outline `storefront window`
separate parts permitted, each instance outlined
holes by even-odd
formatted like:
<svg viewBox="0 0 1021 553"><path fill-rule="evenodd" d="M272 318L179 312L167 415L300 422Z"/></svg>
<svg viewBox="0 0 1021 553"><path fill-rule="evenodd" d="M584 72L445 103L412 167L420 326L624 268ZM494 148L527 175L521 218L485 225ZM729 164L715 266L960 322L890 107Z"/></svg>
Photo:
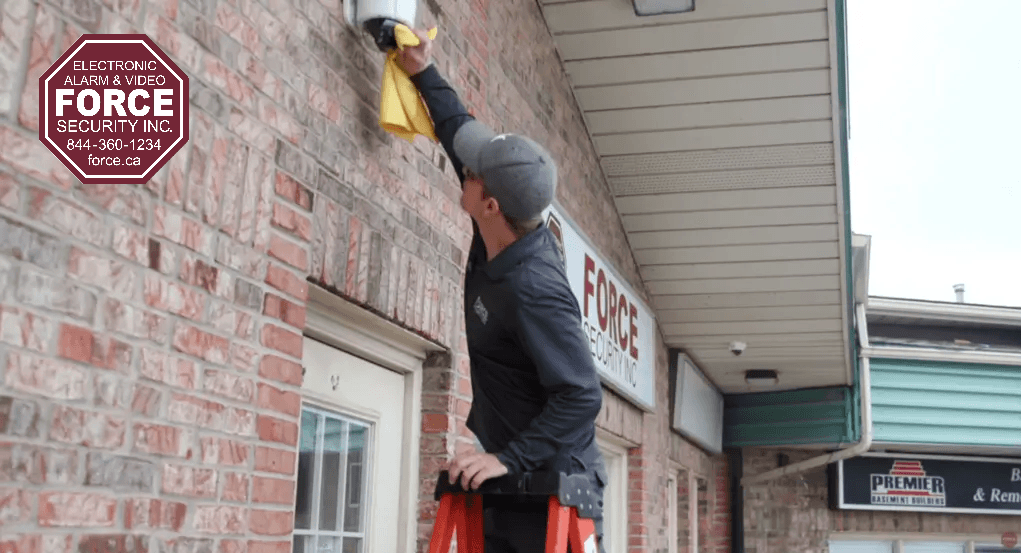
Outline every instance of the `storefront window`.
<svg viewBox="0 0 1021 553"><path fill-rule="evenodd" d="M363 553L366 523L366 478L368 473L365 456L366 448L371 432L371 426L363 422L320 411L307 409L302 413L293 553Z"/></svg>

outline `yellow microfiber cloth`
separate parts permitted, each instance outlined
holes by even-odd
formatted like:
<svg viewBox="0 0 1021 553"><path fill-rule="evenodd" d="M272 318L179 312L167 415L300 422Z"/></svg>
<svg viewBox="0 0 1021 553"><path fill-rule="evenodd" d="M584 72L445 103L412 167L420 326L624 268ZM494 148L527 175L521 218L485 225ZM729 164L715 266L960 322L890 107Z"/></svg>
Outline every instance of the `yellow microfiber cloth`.
<svg viewBox="0 0 1021 553"><path fill-rule="evenodd" d="M406 25L398 24L395 28L395 36L398 47L389 53L384 69L381 90L380 115L380 125L386 130L410 142L414 139L415 135L421 134L437 142L437 139L432 122L417 89L408 76L397 64L398 49L402 50L406 46L414 47L421 43L419 39ZM434 27L427 32L430 39L435 39L438 29Z"/></svg>

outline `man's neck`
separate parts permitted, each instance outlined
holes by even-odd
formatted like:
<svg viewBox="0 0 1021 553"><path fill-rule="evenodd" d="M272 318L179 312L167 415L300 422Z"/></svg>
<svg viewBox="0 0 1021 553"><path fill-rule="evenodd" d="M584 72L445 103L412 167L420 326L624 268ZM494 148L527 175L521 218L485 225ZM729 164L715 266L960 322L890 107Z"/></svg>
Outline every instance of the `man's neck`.
<svg viewBox="0 0 1021 553"><path fill-rule="evenodd" d="M504 225L488 227L484 227L480 225L479 230L485 246L487 255L487 261L492 260L511 245L519 239L508 225Z"/></svg>

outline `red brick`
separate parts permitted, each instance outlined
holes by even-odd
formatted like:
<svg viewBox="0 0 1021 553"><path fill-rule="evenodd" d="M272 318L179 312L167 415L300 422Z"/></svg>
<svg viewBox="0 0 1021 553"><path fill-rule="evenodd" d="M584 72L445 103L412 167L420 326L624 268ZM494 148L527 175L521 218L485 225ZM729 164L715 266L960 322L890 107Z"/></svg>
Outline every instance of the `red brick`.
<svg viewBox="0 0 1021 553"><path fill-rule="evenodd" d="M248 511L244 507L221 505L201 505L195 508L194 521L194 527L198 532L210 534L218 534L239 535L246 533L246 523L248 519Z"/></svg>
<svg viewBox="0 0 1021 553"><path fill-rule="evenodd" d="M288 511L275 511L252 509L250 513L249 526L252 532L258 535L277 536L282 536L290 534L293 530L293 521L292 512Z"/></svg>
<svg viewBox="0 0 1021 553"><path fill-rule="evenodd" d="M17 211L20 203L20 189L18 184L11 175L4 173L0 173L0 206L13 211Z"/></svg>
<svg viewBox="0 0 1021 553"><path fill-rule="evenodd" d="M308 211L312 209L312 196L309 190L284 173L277 171L276 178L275 189L278 196L285 198Z"/></svg>
<svg viewBox="0 0 1021 553"><path fill-rule="evenodd" d="M55 183L68 191L74 181L72 175L60 161L43 144L38 138L38 134L22 132L9 125L1 125L0 130L0 159L6 162L17 171L42 181Z"/></svg>
<svg viewBox="0 0 1021 553"><path fill-rule="evenodd" d="M89 534L81 536L78 547L78 553L148 553L148 538L141 535L111 534Z"/></svg>
<svg viewBox="0 0 1021 553"><path fill-rule="evenodd" d="M283 450L257 446L255 450L255 471L272 472L282 474L291 475L295 474L296 455L294 451L288 450Z"/></svg>
<svg viewBox="0 0 1021 553"><path fill-rule="evenodd" d="M56 492L44 492L39 495L39 525L46 527L113 527L115 523L117 501L112 497L100 494L90 493Z"/></svg>
<svg viewBox="0 0 1021 553"><path fill-rule="evenodd" d="M267 355L262 358L259 367L259 375L264 378L296 386L300 386L303 380L303 370L300 364L295 362L271 355Z"/></svg>
<svg viewBox="0 0 1021 553"><path fill-rule="evenodd" d="M247 553L248 549L248 545L246 541L227 539L223 539L220 543L219 553Z"/></svg>
<svg viewBox="0 0 1021 553"><path fill-rule="evenodd" d="M302 347L303 339L302 335L268 323L263 326L261 334L261 342L263 346L285 353L297 358L302 358Z"/></svg>
<svg viewBox="0 0 1021 553"><path fill-rule="evenodd" d="M193 326L185 324L178 324L174 334L173 345L176 350L210 362L223 365L227 363L229 351L229 343L227 339L201 330Z"/></svg>
<svg viewBox="0 0 1021 553"><path fill-rule="evenodd" d="M145 277L143 294L145 303L153 308L194 320L201 320L206 299L203 295L192 289L187 288L166 280L154 274L150 273Z"/></svg>
<svg viewBox="0 0 1021 553"><path fill-rule="evenodd" d="M271 263L267 268L266 283L283 292L303 302L307 300L308 294L308 283L283 266Z"/></svg>
<svg viewBox="0 0 1021 553"><path fill-rule="evenodd" d="M456 410L456 414L462 417L467 417L470 411L471 407L471 402L459 399L455 400Z"/></svg>
<svg viewBox="0 0 1021 553"><path fill-rule="evenodd" d="M240 473L226 473L223 490L221 498L226 501L247 502L249 495L249 485L250 479L248 475Z"/></svg>
<svg viewBox="0 0 1021 553"><path fill-rule="evenodd" d="M108 298L105 305L105 318L108 330L124 334L136 338L149 340L161 344L166 342L167 328L167 320L158 314L149 312L131 305Z"/></svg>
<svg viewBox="0 0 1021 553"><path fill-rule="evenodd" d="M258 407L275 411L297 417L300 413L301 405L301 396L297 393L289 391L284 391L267 384L260 383L258 386L259 390Z"/></svg>
<svg viewBox="0 0 1021 553"><path fill-rule="evenodd" d="M38 535L29 535L5 534L0 537L0 553L38 553L43 551L42 536ZM58 553L70 553L70 543L68 539L67 549L60 549Z"/></svg>
<svg viewBox="0 0 1021 553"><path fill-rule="evenodd" d="M33 493L23 489L0 487L0 527L15 525L28 522L31 515L32 507L35 498Z"/></svg>
<svg viewBox="0 0 1021 553"><path fill-rule="evenodd" d="M198 378L196 366L192 361L170 356L167 352L147 348L143 348L141 352L141 359L139 371L140 376L157 382L161 382L172 386L187 389L194 389Z"/></svg>
<svg viewBox="0 0 1021 553"><path fill-rule="evenodd" d="M187 458L191 456L191 450L190 446L192 435L189 430L171 426L154 424L134 424L134 451L139 453L154 454Z"/></svg>
<svg viewBox="0 0 1021 553"><path fill-rule="evenodd" d="M140 384L136 384L133 391L133 395L131 405L132 412L148 417L155 417L162 403L163 393L154 388Z"/></svg>
<svg viewBox="0 0 1021 553"><path fill-rule="evenodd" d="M68 261L68 274L77 280L100 288L120 299L129 300L134 299L138 272L129 265L101 254L95 254L77 247L72 247Z"/></svg>
<svg viewBox="0 0 1021 553"><path fill-rule="evenodd" d="M306 321L306 308L282 298L274 294L266 293L263 314L272 317L279 319L290 325L300 329L304 329Z"/></svg>
<svg viewBox="0 0 1021 553"><path fill-rule="evenodd" d="M308 268L308 254L306 249L300 245L273 234L270 239L268 255L305 272Z"/></svg>
<svg viewBox="0 0 1021 553"><path fill-rule="evenodd" d="M255 386L253 381L249 378L242 377L232 372L213 370L205 370L204 379L204 390L209 393L240 401L247 403L251 401L254 395Z"/></svg>
<svg viewBox="0 0 1021 553"><path fill-rule="evenodd" d="M191 396L180 394L173 394L167 408L167 420L176 423L195 425L214 430L220 430L224 428L225 408L223 404Z"/></svg>
<svg viewBox="0 0 1021 553"><path fill-rule="evenodd" d="M162 491L168 494L211 498L216 496L217 486L217 474L215 470L166 463L163 468Z"/></svg>
<svg viewBox="0 0 1021 553"><path fill-rule="evenodd" d="M54 410L49 437L53 440L66 443L78 444L99 449L115 449L124 444L126 433L126 419L102 413L88 412L65 406L57 406Z"/></svg>
<svg viewBox="0 0 1021 553"><path fill-rule="evenodd" d="M298 424L292 421L287 421L259 414L257 423L259 438L265 441L281 443L293 446L297 445L298 431Z"/></svg>
<svg viewBox="0 0 1021 553"><path fill-rule="evenodd" d="M133 349L131 345L111 337L97 338L93 340L91 364L97 367L124 373L129 372L133 355Z"/></svg>
<svg viewBox="0 0 1021 553"><path fill-rule="evenodd" d="M245 436L254 436L256 432L256 414L252 411L235 408L230 408L226 410L223 431L227 433Z"/></svg>
<svg viewBox="0 0 1021 553"><path fill-rule="evenodd" d="M295 489L295 482L291 480L253 476L252 500L257 503L269 503L293 506Z"/></svg>
<svg viewBox="0 0 1021 553"><path fill-rule="evenodd" d="M203 463L208 465L217 464L232 466L246 466L251 455L251 446L240 442L224 438L208 437L203 437L201 441L202 459Z"/></svg>
<svg viewBox="0 0 1021 553"><path fill-rule="evenodd" d="M87 379L87 371L80 367L53 359L40 358L17 352L11 352L8 357L7 369L4 381L7 386L15 390L62 400L79 400L85 398L85 383Z"/></svg>
<svg viewBox="0 0 1021 553"><path fill-rule="evenodd" d="M259 355L258 351L251 347L238 343L231 344L231 366L236 369L243 372L254 372L259 365L257 361Z"/></svg>
<svg viewBox="0 0 1021 553"><path fill-rule="evenodd" d="M56 324L52 320L37 313L10 307L0 306L0 342L5 342L21 348L29 349L39 353L50 353L52 338L56 333Z"/></svg>
<svg viewBox="0 0 1021 553"><path fill-rule="evenodd" d="M205 290L213 294L218 289L218 285L220 270L216 267L207 264L201 260L190 256L185 256L181 264L181 272L179 276L182 282Z"/></svg>
<svg viewBox="0 0 1021 553"><path fill-rule="evenodd" d="M422 431L430 433L445 432L449 429L449 419L448 415L438 414L422 414Z"/></svg>
<svg viewBox="0 0 1021 553"><path fill-rule="evenodd" d="M289 553L291 550L291 545L290 541L248 541L248 553Z"/></svg>
<svg viewBox="0 0 1021 553"><path fill-rule="evenodd" d="M92 332L88 329L66 324L61 324L58 348L58 355L67 359L86 363L91 361L94 337Z"/></svg>
<svg viewBox="0 0 1021 553"><path fill-rule="evenodd" d="M272 225L286 231L294 236L308 242L311 238L311 232L312 228L311 221L307 216L300 214L291 208L279 203L275 203L273 208Z"/></svg>

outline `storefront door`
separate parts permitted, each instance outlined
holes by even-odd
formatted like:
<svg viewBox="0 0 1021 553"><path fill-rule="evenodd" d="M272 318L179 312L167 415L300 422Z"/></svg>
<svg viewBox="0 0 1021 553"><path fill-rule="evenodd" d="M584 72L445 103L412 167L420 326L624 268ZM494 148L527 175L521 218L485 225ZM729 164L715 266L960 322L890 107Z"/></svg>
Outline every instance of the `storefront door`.
<svg viewBox="0 0 1021 553"><path fill-rule="evenodd" d="M364 553L398 551L398 517L394 515L400 501L400 484L405 396L405 378L401 375L311 339L306 339L303 364L305 368L304 384L305 400L301 418L298 487L296 497L294 553Z"/></svg>

